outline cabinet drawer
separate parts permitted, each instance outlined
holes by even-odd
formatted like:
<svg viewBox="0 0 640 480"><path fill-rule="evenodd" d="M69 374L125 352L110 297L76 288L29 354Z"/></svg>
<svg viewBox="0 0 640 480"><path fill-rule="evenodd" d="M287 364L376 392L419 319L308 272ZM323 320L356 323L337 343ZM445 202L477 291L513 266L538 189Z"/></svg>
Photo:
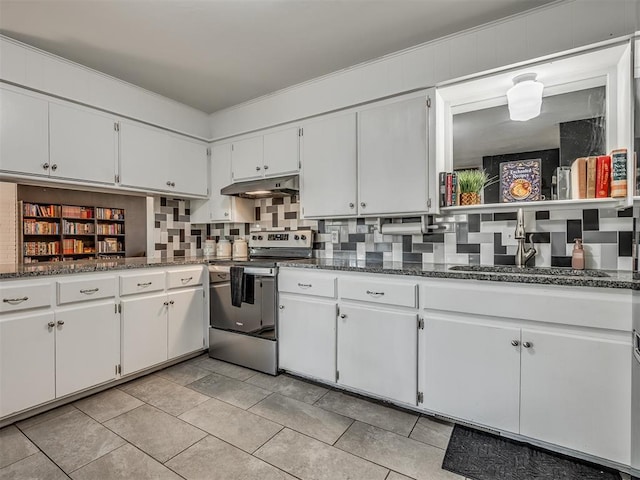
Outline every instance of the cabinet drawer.
<svg viewBox="0 0 640 480"><path fill-rule="evenodd" d="M339 278L339 294L342 299L347 299L363 301L374 303L394 305L415 308L417 305L417 283L403 283L390 281L374 280L363 278L348 277L346 278Z"/></svg>
<svg viewBox="0 0 640 480"><path fill-rule="evenodd" d="M179 288L183 287L199 285L203 284L203 274L204 270L203 267L197 267L193 268L188 268L176 270L169 270L167 273L167 285L169 289Z"/></svg>
<svg viewBox="0 0 640 480"><path fill-rule="evenodd" d="M165 271L153 271L151 272L139 273L127 275L121 275L119 280L120 294L121 296L165 290Z"/></svg>
<svg viewBox="0 0 640 480"><path fill-rule="evenodd" d="M293 293L333 298L336 296L335 275L325 275L317 273L298 271L284 271L280 273L278 280L279 291Z"/></svg>
<svg viewBox="0 0 640 480"><path fill-rule="evenodd" d="M17 284L7 285L5 284L0 287L0 297L2 300L0 304L0 312L10 312L34 308L51 306L51 283L32 284L28 285L15 283Z"/></svg>
<svg viewBox="0 0 640 480"><path fill-rule="evenodd" d="M88 277L70 280L63 280L57 281L57 299L59 305L76 302L88 301L92 300L115 297L116 291L116 284L114 276L102 277L104 276L96 277Z"/></svg>

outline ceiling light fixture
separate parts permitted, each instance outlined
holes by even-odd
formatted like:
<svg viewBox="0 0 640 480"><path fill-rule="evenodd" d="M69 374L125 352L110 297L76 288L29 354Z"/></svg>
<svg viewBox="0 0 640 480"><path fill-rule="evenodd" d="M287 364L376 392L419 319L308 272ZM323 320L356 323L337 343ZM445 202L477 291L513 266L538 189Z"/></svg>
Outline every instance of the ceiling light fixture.
<svg viewBox="0 0 640 480"><path fill-rule="evenodd" d="M516 76L513 80L514 85L507 91L508 106L511 120L516 121L526 121L536 117L540 114L542 101L542 96L544 85L540 82L536 80L537 75L533 72Z"/></svg>

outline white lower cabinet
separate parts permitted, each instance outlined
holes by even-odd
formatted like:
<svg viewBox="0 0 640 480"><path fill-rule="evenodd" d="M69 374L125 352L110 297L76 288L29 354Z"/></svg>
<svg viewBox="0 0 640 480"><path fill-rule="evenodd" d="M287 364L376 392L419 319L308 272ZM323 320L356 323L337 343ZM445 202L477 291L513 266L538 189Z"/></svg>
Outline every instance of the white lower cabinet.
<svg viewBox="0 0 640 480"><path fill-rule="evenodd" d="M55 312L56 334L55 368L56 372L56 396L60 397L113 379L117 377L116 367L119 362L120 352L120 330L119 319L112 300L102 302L93 302L89 305L83 304L58 310Z"/></svg>
<svg viewBox="0 0 640 480"><path fill-rule="evenodd" d="M29 408L54 399L55 395L55 365L54 361L55 351L55 324L53 311L42 311L34 313L10 314L0 317L0 417Z"/></svg>
<svg viewBox="0 0 640 480"><path fill-rule="evenodd" d="M165 292L157 294L143 295L121 299L122 345L122 374L125 375L165 361L168 357L167 350L167 309L168 305Z"/></svg>
<svg viewBox="0 0 640 480"><path fill-rule="evenodd" d="M374 394L378 396L408 404L417 405L417 343L418 319L416 314L365 307L341 303L337 324L337 356L338 384Z"/></svg>
<svg viewBox="0 0 640 480"><path fill-rule="evenodd" d="M530 348L522 348L520 430L522 435L626 464L630 461L631 364L630 359L630 345L628 341L605 337L593 338L579 333L575 334L522 329L522 345L528 344Z"/></svg>
<svg viewBox="0 0 640 480"><path fill-rule="evenodd" d="M440 318L428 313L425 317L425 329L421 339L424 355L420 363L421 389L424 393L424 405L427 409L458 418L516 433L519 428L520 364L520 348L511 344L520 341L520 329L486 324L474 318L464 321Z"/></svg>
<svg viewBox="0 0 640 480"><path fill-rule="evenodd" d="M172 358L192 352L204 346L204 339L203 316L204 312L203 287L191 288L174 291L170 291L168 295L168 332L167 336L168 344L168 358Z"/></svg>
<svg viewBox="0 0 640 480"><path fill-rule="evenodd" d="M296 373L331 382L336 381L336 300L322 300L301 296L281 294L279 300L279 364L280 368Z"/></svg>

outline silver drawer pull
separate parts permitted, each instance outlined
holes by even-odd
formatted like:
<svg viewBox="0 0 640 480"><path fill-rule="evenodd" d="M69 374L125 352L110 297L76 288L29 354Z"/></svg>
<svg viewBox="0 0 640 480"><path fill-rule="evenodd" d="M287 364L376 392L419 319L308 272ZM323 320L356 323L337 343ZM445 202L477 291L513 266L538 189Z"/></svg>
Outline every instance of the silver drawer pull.
<svg viewBox="0 0 640 480"><path fill-rule="evenodd" d="M29 297L25 296L26 297L16 298L7 298L3 299L3 303L7 303L15 305L16 304L18 304L28 300Z"/></svg>
<svg viewBox="0 0 640 480"><path fill-rule="evenodd" d="M367 289L366 294L373 296L383 296L384 294L384 292L377 292L368 290Z"/></svg>
<svg viewBox="0 0 640 480"><path fill-rule="evenodd" d="M236 322L235 321L236 325L241 326L245 325L244 324L240 322Z"/></svg>
<svg viewBox="0 0 640 480"><path fill-rule="evenodd" d="M308 284L298 283L298 287L303 288L308 288L312 287L312 284Z"/></svg>
<svg viewBox="0 0 640 480"><path fill-rule="evenodd" d="M193 278L193 276L186 278L181 278L181 282L184 283L182 284L190 282Z"/></svg>
<svg viewBox="0 0 640 480"><path fill-rule="evenodd" d="M99 291L99 288L95 288L93 289L82 289L81 288L80 293L84 294L89 295L93 294Z"/></svg>
<svg viewBox="0 0 640 480"><path fill-rule="evenodd" d="M151 283L153 282L147 282L143 283L138 283L137 286L143 288L145 288L153 284Z"/></svg>

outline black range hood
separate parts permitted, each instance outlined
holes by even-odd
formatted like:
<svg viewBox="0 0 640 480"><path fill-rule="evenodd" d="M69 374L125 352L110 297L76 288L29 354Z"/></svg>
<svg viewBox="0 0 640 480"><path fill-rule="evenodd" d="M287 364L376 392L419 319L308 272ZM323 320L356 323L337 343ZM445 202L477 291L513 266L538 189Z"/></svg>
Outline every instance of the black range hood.
<svg viewBox="0 0 640 480"><path fill-rule="evenodd" d="M260 179L251 181L234 183L221 189L221 194L226 195L248 198L276 198L294 195L298 193L299 189L299 175L290 175L288 176Z"/></svg>

